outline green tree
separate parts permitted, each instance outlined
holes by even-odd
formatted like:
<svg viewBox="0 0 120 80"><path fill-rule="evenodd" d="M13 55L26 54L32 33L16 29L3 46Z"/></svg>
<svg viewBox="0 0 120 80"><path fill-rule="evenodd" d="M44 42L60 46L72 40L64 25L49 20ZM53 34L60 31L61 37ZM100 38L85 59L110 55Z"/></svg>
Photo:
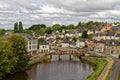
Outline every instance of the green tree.
<svg viewBox="0 0 120 80"><path fill-rule="evenodd" d="M93 29L92 28L94 24L94 22L93 21L89 21L87 24L87 28L89 29Z"/></svg>
<svg viewBox="0 0 120 80"><path fill-rule="evenodd" d="M75 29L75 26L72 24L71 24L66 27L69 29Z"/></svg>
<svg viewBox="0 0 120 80"><path fill-rule="evenodd" d="M4 35L5 34L5 30L4 29L0 29L0 35Z"/></svg>
<svg viewBox="0 0 120 80"><path fill-rule="evenodd" d="M46 33L49 34L51 34L53 30L52 29L51 27L47 27L46 29Z"/></svg>
<svg viewBox="0 0 120 80"><path fill-rule="evenodd" d="M9 36L8 41L11 43L12 51L16 56L17 54L18 59L17 64L15 66L13 71L15 72L19 72L25 70L26 67L28 63L29 59L30 58L26 55L27 53L26 42L25 38L21 37L23 36L16 35L14 35L10 37Z"/></svg>
<svg viewBox="0 0 120 80"><path fill-rule="evenodd" d="M91 40L93 38L93 34L89 34L88 36Z"/></svg>
<svg viewBox="0 0 120 80"><path fill-rule="evenodd" d="M23 31L23 25L21 21L19 23L19 32L22 33Z"/></svg>
<svg viewBox="0 0 120 80"><path fill-rule="evenodd" d="M79 22L76 27L77 28L82 27L82 22Z"/></svg>
<svg viewBox="0 0 120 80"><path fill-rule="evenodd" d="M52 27L52 28L55 32L57 30L61 31L62 29L61 30L61 25L59 24L54 24Z"/></svg>
<svg viewBox="0 0 120 80"><path fill-rule="evenodd" d="M62 25L61 28L65 30L66 29L67 29L66 25Z"/></svg>
<svg viewBox="0 0 120 80"><path fill-rule="evenodd" d="M88 38L87 30L86 32L85 30L82 34L82 38Z"/></svg>
<svg viewBox="0 0 120 80"><path fill-rule="evenodd" d="M17 21L14 25L14 33L20 32L19 31L18 23Z"/></svg>
<svg viewBox="0 0 120 80"><path fill-rule="evenodd" d="M56 36L56 40L60 40L61 38L58 36Z"/></svg>
<svg viewBox="0 0 120 80"><path fill-rule="evenodd" d="M10 43L7 41L0 39L0 46L1 44L0 49L0 79L1 79L7 75L13 73L13 71L11 70L13 70L15 65L17 64L18 58L13 52L12 54L12 50L11 43Z"/></svg>
<svg viewBox="0 0 120 80"><path fill-rule="evenodd" d="M74 37L71 39L75 42L78 40L76 39L78 38Z"/></svg>
<svg viewBox="0 0 120 80"><path fill-rule="evenodd" d="M46 28L46 25L44 24L36 24L32 25L29 29L28 27L28 30L40 30L42 28Z"/></svg>

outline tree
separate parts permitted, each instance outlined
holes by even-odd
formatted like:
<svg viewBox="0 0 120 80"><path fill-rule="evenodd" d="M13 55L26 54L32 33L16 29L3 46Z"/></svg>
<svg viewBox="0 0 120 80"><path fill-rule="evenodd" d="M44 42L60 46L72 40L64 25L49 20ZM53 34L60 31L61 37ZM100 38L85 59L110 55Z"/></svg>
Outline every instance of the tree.
<svg viewBox="0 0 120 80"><path fill-rule="evenodd" d="M11 43L12 51L16 56L17 54L18 59L17 64L15 66L13 71L15 72L19 72L25 70L26 67L28 63L29 59L29 56L28 58L27 53L26 42L25 38L21 37L23 36L16 35L14 35L10 37L9 36L8 41Z"/></svg>
<svg viewBox="0 0 120 80"><path fill-rule="evenodd" d="M75 42L78 40L76 39L78 38L74 37L71 39Z"/></svg>
<svg viewBox="0 0 120 80"><path fill-rule="evenodd" d="M51 34L53 30L52 31L51 27L47 27L46 30L46 31L47 34Z"/></svg>
<svg viewBox="0 0 120 80"><path fill-rule="evenodd" d="M14 25L14 33L20 32L19 31L18 23L17 21Z"/></svg>
<svg viewBox="0 0 120 80"><path fill-rule="evenodd" d="M82 34L82 38L88 38L87 30L86 32L85 30Z"/></svg>
<svg viewBox="0 0 120 80"><path fill-rule="evenodd" d="M52 27L52 28L55 32L57 30L61 31L62 29L60 24L54 24Z"/></svg>
<svg viewBox="0 0 120 80"><path fill-rule="evenodd" d="M23 31L23 25L21 21L19 23L19 32L22 33Z"/></svg>
<svg viewBox="0 0 120 80"><path fill-rule="evenodd" d="M66 29L68 28L64 25L62 25L61 27L62 29Z"/></svg>
<svg viewBox="0 0 120 80"><path fill-rule="evenodd" d="M12 54L12 50L11 43L10 43L7 41L0 39L0 46L1 44L0 49L0 79L1 79L7 75L13 73L13 71L11 70L13 70L15 65L17 64L18 58L13 52Z"/></svg>
<svg viewBox="0 0 120 80"><path fill-rule="evenodd" d="M82 22L79 22L76 27L77 28L81 27L82 26Z"/></svg>
<svg viewBox="0 0 120 80"><path fill-rule="evenodd" d="M36 24L32 25L29 29L28 27L28 30L40 30L42 28L46 28L46 25L44 24Z"/></svg>
<svg viewBox="0 0 120 80"><path fill-rule="evenodd" d="M5 34L5 30L4 29L0 29L0 35L4 35Z"/></svg>
<svg viewBox="0 0 120 80"><path fill-rule="evenodd" d="M66 27L69 29L75 29L75 26L72 24L71 24Z"/></svg>
<svg viewBox="0 0 120 80"><path fill-rule="evenodd" d="M91 40L93 38L93 34L89 34L88 36Z"/></svg>

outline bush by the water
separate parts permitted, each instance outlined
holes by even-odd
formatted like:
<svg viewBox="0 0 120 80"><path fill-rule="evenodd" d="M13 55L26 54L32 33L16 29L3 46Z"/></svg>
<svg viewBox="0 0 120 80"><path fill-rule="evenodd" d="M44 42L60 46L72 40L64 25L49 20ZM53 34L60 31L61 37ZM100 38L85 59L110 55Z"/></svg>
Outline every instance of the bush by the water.
<svg viewBox="0 0 120 80"><path fill-rule="evenodd" d="M2 78L7 76L11 74L14 74L16 72L24 71L28 63L29 59L30 58L26 55L27 53L26 45L26 41L23 37L16 35L14 35L10 37L6 40L3 40L3 38L0 39L0 79L2 79Z"/></svg>

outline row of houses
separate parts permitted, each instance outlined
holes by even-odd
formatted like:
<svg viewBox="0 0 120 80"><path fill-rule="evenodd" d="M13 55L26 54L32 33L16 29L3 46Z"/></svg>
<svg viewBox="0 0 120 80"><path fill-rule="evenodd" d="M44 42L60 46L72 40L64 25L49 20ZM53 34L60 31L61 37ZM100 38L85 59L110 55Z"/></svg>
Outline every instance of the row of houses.
<svg viewBox="0 0 120 80"><path fill-rule="evenodd" d="M90 43L95 43L93 45L89 45L88 48L90 51L94 51L96 53L100 53L113 56L118 57L119 57L120 53L120 41L116 40L108 40L104 41L94 41Z"/></svg>
<svg viewBox="0 0 120 80"><path fill-rule="evenodd" d="M64 33L67 31L62 31L62 33L61 33L57 31L56 31L51 34L46 34L42 36L40 36L36 38L30 35L26 34L19 34L24 37L25 37L28 42L27 47L28 54L29 53L45 53L49 52L52 46L59 46L63 48L82 48L86 46L88 46L88 50L90 50L103 53L106 54L115 55L113 56L118 56L120 53L119 49L120 47L119 41L120 39L120 29L119 27L115 27L108 26L104 27L97 27L98 29L87 30L88 32L88 34L92 34L94 35L92 40L88 39L81 39L77 37L81 36L83 31L85 31L85 29L83 28L79 29L69 33ZM65 37L76 37L79 39L76 42L71 39L72 38L68 39ZM38 44L38 40L36 40L40 38L44 38L46 40ZM56 38L57 36L62 38L64 39L59 39L57 40Z"/></svg>
<svg viewBox="0 0 120 80"><path fill-rule="evenodd" d="M50 47L54 45L51 44L58 44L55 46L59 46L63 48L82 48L86 45L85 44L84 40L78 40L75 42L68 40L60 40L60 43L59 40L57 42L56 40L51 43L47 41L43 41L38 44L38 40L34 37L28 34L24 33L20 33L19 35L23 36L26 40L27 42L27 46L26 44L27 50L27 52L30 53L34 54L35 53L46 53L50 51Z"/></svg>

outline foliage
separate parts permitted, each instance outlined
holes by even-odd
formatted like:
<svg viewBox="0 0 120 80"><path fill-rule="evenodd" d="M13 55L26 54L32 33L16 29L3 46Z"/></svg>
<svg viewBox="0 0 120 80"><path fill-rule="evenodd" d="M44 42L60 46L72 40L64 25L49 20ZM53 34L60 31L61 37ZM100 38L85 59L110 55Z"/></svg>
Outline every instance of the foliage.
<svg viewBox="0 0 120 80"><path fill-rule="evenodd" d="M93 73L89 76L88 76L87 80L97 80L97 79L103 70L107 63L108 62L104 59L99 59L95 58L97 59L89 58L85 58L83 59L91 63L96 65L96 66Z"/></svg>
<svg viewBox="0 0 120 80"><path fill-rule="evenodd" d="M23 25L21 21L19 23L19 32L22 33L23 31Z"/></svg>
<svg viewBox="0 0 120 80"><path fill-rule="evenodd" d="M86 32L85 30L82 34L82 38L88 38L87 30Z"/></svg>
<svg viewBox="0 0 120 80"><path fill-rule="evenodd" d="M75 42L77 41L77 38L75 37L74 36L72 40Z"/></svg>
<svg viewBox="0 0 120 80"><path fill-rule="evenodd" d="M72 24L71 24L67 26L67 29L75 29L75 26Z"/></svg>
<svg viewBox="0 0 120 80"><path fill-rule="evenodd" d="M39 38L38 41L38 49L39 47L39 43L43 41L45 41L45 39L43 38Z"/></svg>
<svg viewBox="0 0 120 80"><path fill-rule="evenodd" d="M52 30L56 31L56 30L60 31L61 29L62 31L61 26L60 24L55 24L52 26Z"/></svg>
<svg viewBox="0 0 120 80"><path fill-rule="evenodd" d="M11 43L7 41L0 40L0 46L1 44L0 49L0 78L1 80L3 76L4 77L12 72L12 70L17 63L18 59L16 55L13 53L12 54L12 50Z"/></svg>
<svg viewBox="0 0 120 80"><path fill-rule="evenodd" d="M1 44L0 49L0 79L1 79L6 76L10 74L12 74L16 72L19 72L25 70L26 67L28 63L29 59L29 57L25 54L27 54L26 45L26 41L23 37L16 35L14 35L10 37L6 40L5 38L4 41L1 37L0 40L0 46Z"/></svg>
<svg viewBox="0 0 120 80"><path fill-rule="evenodd" d="M29 29L31 33L29 34L32 34L33 31L36 35L43 35L47 33L47 34L51 34L53 31L57 31L62 32L60 31L64 30L68 32L70 32L75 29L79 29L81 27L88 30L89 29L91 29L95 27L105 26L107 23L101 22L95 21L97 22L90 21L88 22L79 22L76 26L72 24L66 25L55 24L50 27L48 27L44 24L35 24L30 27L31 28L25 29L28 30L29 33ZM32 32L31 31L32 29Z"/></svg>
<svg viewBox="0 0 120 80"><path fill-rule="evenodd" d="M19 25L17 21L14 25L14 33L22 33L23 31L23 25L21 21L20 20Z"/></svg>
<svg viewBox="0 0 120 80"><path fill-rule="evenodd" d="M29 60L29 58L30 57L26 56L27 52L26 46L26 42L25 38L21 37L23 36L14 35L12 36L8 39L11 44L12 50L12 51L16 56L17 54L18 60L18 61L16 65L15 66L15 72L18 71L16 72L23 71L25 69Z"/></svg>
<svg viewBox="0 0 120 80"><path fill-rule="evenodd" d="M14 25L14 33L20 32L19 31L18 23L17 21Z"/></svg>
<svg viewBox="0 0 120 80"><path fill-rule="evenodd" d="M5 30L4 29L0 29L0 35L4 35L5 34Z"/></svg>
<svg viewBox="0 0 120 80"><path fill-rule="evenodd" d="M89 34L88 36L91 40L93 38L93 34Z"/></svg>
<svg viewBox="0 0 120 80"><path fill-rule="evenodd" d="M56 40L60 40L61 38L58 36L56 36Z"/></svg>
<svg viewBox="0 0 120 80"><path fill-rule="evenodd" d="M42 28L46 28L46 25L44 24L37 24L33 25L29 28L27 29L32 30L40 30Z"/></svg>

